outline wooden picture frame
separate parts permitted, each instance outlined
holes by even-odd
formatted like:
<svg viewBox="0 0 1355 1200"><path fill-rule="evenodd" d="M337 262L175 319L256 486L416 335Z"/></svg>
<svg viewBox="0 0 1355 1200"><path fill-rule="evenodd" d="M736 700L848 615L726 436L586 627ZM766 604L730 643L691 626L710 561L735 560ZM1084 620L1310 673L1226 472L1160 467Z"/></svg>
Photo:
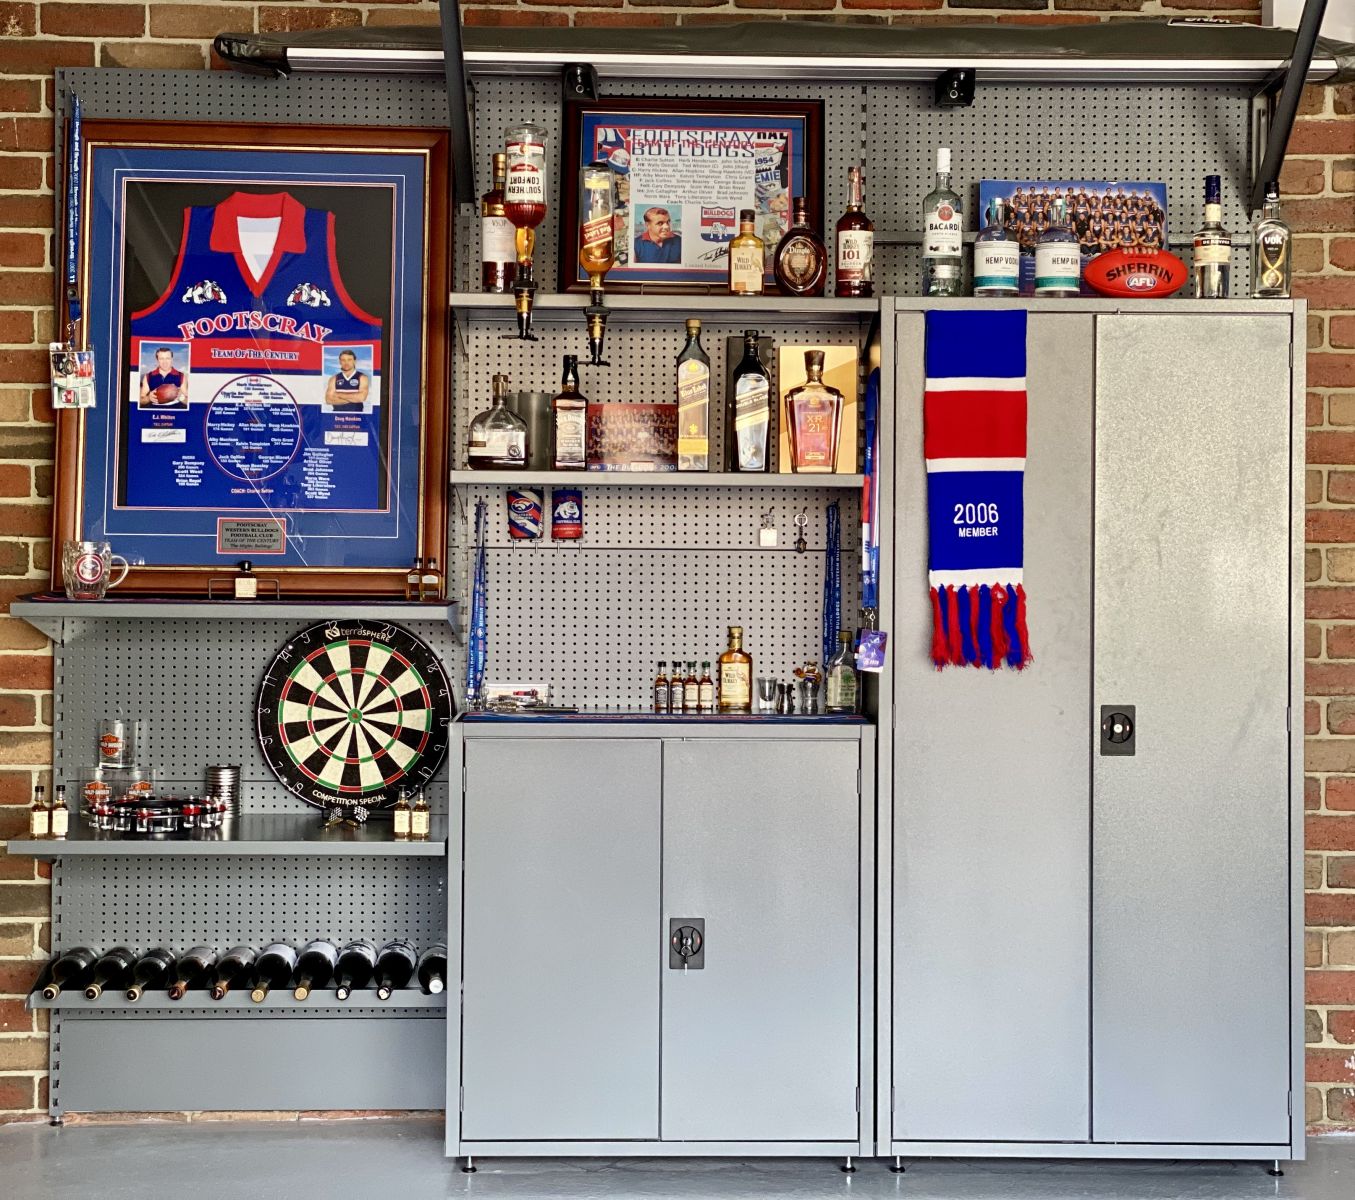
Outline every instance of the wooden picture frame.
<svg viewBox="0 0 1355 1200"><path fill-rule="evenodd" d="M766 277L771 287L774 246L790 223L792 196L805 195L810 222L823 231L823 101L686 99L631 97L567 103L562 152L560 290L587 291L589 278L579 265L579 168L594 161L608 161L618 173L617 261L606 276L607 291L723 291L727 285L727 243L738 231L738 209L754 208L766 249Z"/></svg>
<svg viewBox="0 0 1355 1200"><path fill-rule="evenodd" d="M230 574L247 558L262 578L278 578L282 596L401 597L413 559L443 556L447 531L449 219L448 134L439 130L84 120L82 124L80 278L83 312L76 339L96 351L96 407L58 412L52 588L60 591L63 539L107 541L133 564L121 593L207 596L209 578Z"/></svg>

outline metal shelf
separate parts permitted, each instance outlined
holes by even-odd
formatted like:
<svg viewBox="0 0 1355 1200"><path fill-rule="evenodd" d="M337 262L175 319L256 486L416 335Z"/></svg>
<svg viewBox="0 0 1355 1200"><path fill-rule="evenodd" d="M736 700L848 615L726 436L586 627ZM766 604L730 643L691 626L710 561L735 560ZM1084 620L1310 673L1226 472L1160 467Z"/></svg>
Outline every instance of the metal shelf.
<svg viewBox="0 0 1355 1200"><path fill-rule="evenodd" d="M422 857L446 857L447 817L433 816L430 841L395 841L389 823L379 819L361 827L341 826L325 829L319 812L291 814L242 814L227 827L199 832L164 835L136 835L92 829L81 820L64 839L11 838L7 846L9 854L49 860L73 856L165 856L342 855Z"/></svg>
<svg viewBox="0 0 1355 1200"><path fill-rule="evenodd" d="M665 320L694 316L738 322L777 316L860 319L873 317L879 312L880 299L789 297L774 295L751 297L680 292L648 294L607 294L605 304L613 322ZM505 324L516 323L513 295L456 291L449 296L451 308L474 320L502 319ZM534 321L580 321L590 298L585 294L538 292L534 300Z"/></svg>
<svg viewBox="0 0 1355 1200"><path fill-rule="evenodd" d="M679 487L688 486L715 487L819 488L859 489L864 482L861 474L810 474L776 473L576 471L541 471L535 472L468 470L454 470L448 475L451 485L486 485L627 486L631 485Z"/></svg>
<svg viewBox="0 0 1355 1200"><path fill-rule="evenodd" d="M28 995L25 1006L29 1009L58 1009L70 1011L121 1011L129 1014L140 1011L183 1011L241 1009L253 1011L276 1010L423 1008L443 1010L446 1006L446 992L428 996L416 987L396 990L388 1001L378 999L374 987L355 991L348 1001L339 1001L331 990L313 992L306 1001L297 1001L289 988L271 992L260 1004L252 1001L247 987L228 993L221 1001L213 1001L205 991L192 991L181 1001L172 1001L164 994L146 995L136 1002L128 1001L122 992L106 992L95 1000L87 1000L81 991L60 994L55 1000L46 1000L37 989Z"/></svg>
<svg viewBox="0 0 1355 1200"><path fill-rule="evenodd" d="M24 620L52 640L64 644L63 621L68 618L89 619L284 620L367 620L375 622L440 621L457 628L457 603L424 603L397 601L354 602L344 601L332 602L315 598L257 601L227 601L190 598L110 598L100 601L74 601L65 597L38 594L17 599L10 605L9 614Z"/></svg>

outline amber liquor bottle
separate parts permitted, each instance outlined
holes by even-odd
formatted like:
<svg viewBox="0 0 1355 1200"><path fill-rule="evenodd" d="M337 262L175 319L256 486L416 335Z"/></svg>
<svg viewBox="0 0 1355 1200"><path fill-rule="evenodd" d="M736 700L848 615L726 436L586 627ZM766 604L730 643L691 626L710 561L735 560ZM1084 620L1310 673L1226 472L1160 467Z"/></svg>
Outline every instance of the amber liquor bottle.
<svg viewBox="0 0 1355 1200"><path fill-rule="evenodd" d="M826 248L822 239L809 222L806 197L796 196L793 202L793 222L791 227L778 243L774 258L774 273L781 294L797 296L823 296L828 272Z"/></svg>
<svg viewBox="0 0 1355 1200"><path fill-rule="evenodd" d="M722 713L746 713L751 711L752 679L752 659L743 649L743 627L731 625L728 629L728 647L718 658L719 695L718 711Z"/></svg>
<svg viewBox="0 0 1355 1200"><path fill-rule="evenodd" d="M841 392L824 383L822 378L825 356L824 350L805 351L806 382L787 393L785 403L790 445L792 470L797 473L833 473L836 467L844 399Z"/></svg>
<svg viewBox="0 0 1355 1200"><path fill-rule="evenodd" d="M764 291L765 259L765 242L755 233L755 212L750 209L741 209L739 215L739 233L729 243L729 292L736 295L762 295Z"/></svg>
<svg viewBox="0 0 1355 1200"><path fill-rule="evenodd" d="M561 391L552 399L552 466L554 470L585 470L587 466L587 400L579 391L578 358L574 355L566 355L563 359Z"/></svg>
<svg viewBox="0 0 1355 1200"><path fill-rule="evenodd" d="M481 250L483 291L493 293L506 293L512 289L516 273L515 225L504 215L504 188L507 158L504 152L493 154L493 186L481 197Z"/></svg>
<svg viewBox="0 0 1355 1200"><path fill-rule="evenodd" d="M849 168L849 205L836 226L836 295L840 297L854 297L865 298L873 296L873 248L874 224L863 210L863 175L861 167Z"/></svg>

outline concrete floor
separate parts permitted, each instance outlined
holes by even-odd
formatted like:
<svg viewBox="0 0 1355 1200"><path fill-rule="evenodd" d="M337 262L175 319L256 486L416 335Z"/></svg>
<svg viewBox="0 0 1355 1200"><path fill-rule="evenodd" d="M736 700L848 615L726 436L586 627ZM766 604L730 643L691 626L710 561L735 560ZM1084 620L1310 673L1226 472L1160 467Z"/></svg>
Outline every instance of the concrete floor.
<svg viewBox="0 0 1355 1200"><path fill-rule="evenodd" d="M1075 1163L923 1160L909 1163L905 1175L892 1175L883 1161L864 1161L854 1176L841 1173L836 1162L813 1160L481 1160L478 1173L469 1176L443 1157L443 1130L440 1121L373 1121L82 1126L0 1125L0 1198L8 1200L184 1200L189 1196L238 1197L248 1200L343 1200L397 1196L402 1200L463 1196L574 1200L610 1197L734 1199L748 1197L909 1197L918 1200L1176 1200L1255 1200L1278 1196L1294 1200L1353 1200L1355 1196L1355 1138L1311 1139L1307 1162L1289 1166L1283 1179L1271 1179L1254 1163Z"/></svg>

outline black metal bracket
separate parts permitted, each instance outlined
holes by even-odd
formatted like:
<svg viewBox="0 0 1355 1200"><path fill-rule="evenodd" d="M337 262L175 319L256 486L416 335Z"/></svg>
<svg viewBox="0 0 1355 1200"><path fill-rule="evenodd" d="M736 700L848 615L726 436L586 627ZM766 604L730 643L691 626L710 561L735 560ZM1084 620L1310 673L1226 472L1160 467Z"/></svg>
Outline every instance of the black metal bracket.
<svg viewBox="0 0 1355 1200"><path fill-rule="evenodd" d="M971 68L953 68L943 71L934 82L934 100L937 106L945 108L971 107L975 101L976 72Z"/></svg>
<svg viewBox="0 0 1355 1200"><path fill-rule="evenodd" d="M1250 181L1248 212L1258 211L1264 203L1264 189L1267 183L1278 178L1293 127L1302 90L1306 82L1323 18L1326 12L1327 0L1307 0L1299 21L1293 52L1283 73L1270 81L1257 95L1254 110L1252 177Z"/></svg>
<svg viewBox="0 0 1355 1200"><path fill-rule="evenodd" d="M467 82L461 33L460 0L439 0L443 43L443 59L448 105L448 125L451 141L452 191L454 204L473 204L476 199L470 96Z"/></svg>
<svg viewBox="0 0 1355 1200"><path fill-rule="evenodd" d="M562 95L565 103L596 101L599 97L599 84L597 72L593 65L586 63L567 64L562 70Z"/></svg>

